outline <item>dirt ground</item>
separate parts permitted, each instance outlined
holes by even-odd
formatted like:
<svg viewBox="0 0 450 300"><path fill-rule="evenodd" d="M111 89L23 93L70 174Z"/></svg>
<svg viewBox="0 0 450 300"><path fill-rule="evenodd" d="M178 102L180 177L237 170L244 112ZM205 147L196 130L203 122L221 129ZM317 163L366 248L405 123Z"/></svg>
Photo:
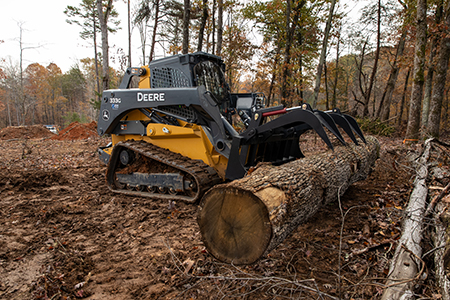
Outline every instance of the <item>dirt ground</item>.
<svg viewBox="0 0 450 300"><path fill-rule="evenodd" d="M405 146L400 139L381 138L381 156L369 178L350 187L340 201L324 207L310 220L301 226L276 249L253 265L239 267L220 263L211 257L203 246L196 221L197 205L178 202L172 208L166 201L113 194L105 185L105 166L97 159L96 148L109 140L92 136L87 139L76 140L36 139L0 140L0 295L1 299L253 299L379 299L396 240L399 236L402 211L411 191L413 174L405 158L415 151L414 146ZM435 290L432 283L425 281L418 289L422 295L431 298Z"/></svg>

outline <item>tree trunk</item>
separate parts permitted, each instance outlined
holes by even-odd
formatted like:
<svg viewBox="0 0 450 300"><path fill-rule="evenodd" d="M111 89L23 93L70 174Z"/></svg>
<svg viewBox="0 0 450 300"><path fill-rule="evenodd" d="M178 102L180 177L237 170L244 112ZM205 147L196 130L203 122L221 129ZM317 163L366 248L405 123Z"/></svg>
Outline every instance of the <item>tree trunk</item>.
<svg viewBox="0 0 450 300"><path fill-rule="evenodd" d="M448 68L448 63L450 55L450 38L444 38L441 43L441 47L439 55L438 64L436 68L435 80L433 86L433 90L431 99L430 104L430 110L428 118L427 130L428 134L434 137L438 138L439 136L441 116L442 106L444 95L446 81Z"/></svg>
<svg viewBox="0 0 450 300"><path fill-rule="evenodd" d="M434 60L438 44L438 37L435 36L432 40L430 54L428 62L428 70L424 90L424 95L422 109L422 119L421 124L422 128L426 128L428 123L428 119L432 89L432 83L434 71ZM437 5L435 16L435 22L438 26L441 21L443 12L443 0L440 0Z"/></svg>
<svg viewBox="0 0 450 300"><path fill-rule="evenodd" d="M131 67L132 65L131 58L131 37L131 16L130 1L132 0L128 0L127 3L127 16L128 36L128 67L132 68Z"/></svg>
<svg viewBox="0 0 450 300"><path fill-rule="evenodd" d="M213 0L212 15L212 34L211 32L212 40L212 54L216 54L215 48L216 49L215 41L216 23L215 19L216 5L216 0Z"/></svg>
<svg viewBox="0 0 450 300"><path fill-rule="evenodd" d="M445 102L443 104L443 111L444 109L442 116L442 120L443 120L442 124L444 128L447 128L448 126L449 110L448 112L449 104L449 89L447 88L445 92L445 96L444 98Z"/></svg>
<svg viewBox="0 0 450 300"><path fill-rule="evenodd" d="M286 11L285 15L286 21L285 25L286 27L286 39L285 37L286 42L282 67L281 84L281 103L286 106L287 106L286 99L288 95L287 88L288 66L290 59L290 49L291 43L289 37L290 37L289 32L290 34L291 22L291 0L286 0Z"/></svg>
<svg viewBox="0 0 450 300"><path fill-rule="evenodd" d="M317 107L318 96L320 88L321 78L323 67L323 66L325 62L329 33L331 28L331 24L334 12L335 4L336 4L336 0L332 0L330 5L330 9L328 17L324 34L324 39L323 39L321 52L317 69L316 79L314 91L314 97L312 107L315 108Z"/></svg>
<svg viewBox="0 0 450 300"><path fill-rule="evenodd" d="M141 64L144 65L146 65L146 49L147 31L147 24L143 21L138 23L137 22L140 37L141 49L142 56L142 60Z"/></svg>
<svg viewBox="0 0 450 300"><path fill-rule="evenodd" d="M218 7L217 34L217 55L220 56L221 56L222 45L223 35L223 0L218 0Z"/></svg>
<svg viewBox="0 0 450 300"><path fill-rule="evenodd" d="M405 46L407 32L404 29L399 41L397 51L391 70L387 84L380 103L379 108L375 117L381 119L381 121L385 121L389 119L390 110L390 106L392 101L393 94L397 80L400 68L398 65L399 58L403 55L403 51Z"/></svg>
<svg viewBox="0 0 450 300"><path fill-rule="evenodd" d="M294 15L291 22L291 0L287 0L286 15L286 42L284 54L284 59L282 68L281 87L281 101L284 106L289 106L288 99L290 95L288 85L288 80L290 69L291 53L291 49L293 41L295 31L298 24L299 17L301 8L305 3L305 1L300 1L294 9Z"/></svg>
<svg viewBox="0 0 450 300"><path fill-rule="evenodd" d="M304 83L303 74L303 54L301 53L299 53L298 62L298 68L299 88L299 92L300 100L303 102L305 102L304 97L304 86L303 81ZM299 48L302 48L303 44L303 37L302 30L299 30L298 40L298 44Z"/></svg>
<svg viewBox="0 0 450 300"><path fill-rule="evenodd" d="M436 73L435 79L433 85L433 89L430 104L430 110L428 118L427 131L431 136L438 138L439 136L440 125L442 106L444 94L447 75L449 58L450 58L450 39L448 36L448 32L444 31L445 37L441 41L436 68ZM445 11L445 24L450 27L450 3L447 3Z"/></svg>
<svg viewBox="0 0 450 300"><path fill-rule="evenodd" d="M272 76L269 87L269 92L267 104L267 107L269 107L271 103L273 103L272 99L273 97L273 90L276 79L277 69L279 56L281 47L278 44L274 60L272 72Z"/></svg>
<svg viewBox="0 0 450 300"><path fill-rule="evenodd" d="M95 8L94 6L92 11L93 19L92 17L93 23L93 32L94 50L94 54L95 74L96 78L97 94L97 99L100 104L101 98L100 79L99 73L98 62L97 42L97 26Z"/></svg>
<svg viewBox="0 0 450 300"><path fill-rule="evenodd" d="M328 73L327 64L325 63L323 67L324 69L324 81L325 87L326 105L326 110L329 110L330 108L329 98L328 81Z"/></svg>
<svg viewBox="0 0 450 300"><path fill-rule="evenodd" d="M336 200L338 196L343 194L352 183L366 178L379 154L379 143L374 137L367 137L367 144L343 146L336 146L334 151L330 150L307 158L303 158L280 166L273 166L269 164L262 164L252 173L244 178L214 187L204 195L199 208L198 221L204 243L210 253L219 260L229 263L240 264L250 264L267 254L281 243L299 224L304 222L318 211L320 207Z"/></svg>
<svg viewBox="0 0 450 300"><path fill-rule="evenodd" d="M410 102L408 122L406 134L406 139L419 139L419 131L421 118L420 117L424 80L424 69L427 34L426 32L427 28L426 20L427 6L427 0L418 0L417 7L417 28L415 49L413 85L412 89Z"/></svg>
<svg viewBox="0 0 450 300"><path fill-rule="evenodd" d="M339 66L340 50L339 52L340 44L340 34L342 27L343 26L341 26L337 34L338 34L337 38L336 60L334 76L335 75L334 81L333 92L331 103L331 108L337 108L337 89L339 74Z"/></svg>
<svg viewBox="0 0 450 300"><path fill-rule="evenodd" d="M108 28L107 23L110 13L112 9L112 0L108 0L107 6L105 11L103 11L103 7L102 0L97 0L97 10L99 18L102 36L102 53L103 63L102 67L103 73L103 90L108 90L110 85L109 72L109 55L108 34Z"/></svg>
<svg viewBox="0 0 450 300"><path fill-rule="evenodd" d="M202 51L203 42L204 38L204 32L206 25L206 24L208 17L208 0L203 0L202 3L203 11L200 26L199 31L199 35L198 42L197 51Z"/></svg>
<svg viewBox="0 0 450 300"><path fill-rule="evenodd" d="M157 29L159 22L160 2L160 0L155 0L154 5L155 9L154 24L153 28L151 45L150 49L149 60L149 64L154 58L155 49L156 45L156 41Z"/></svg>
<svg viewBox="0 0 450 300"><path fill-rule="evenodd" d="M364 96L364 100L363 117L367 117L369 113L369 103L373 86L374 83L377 70L380 51L381 29L381 0L378 0L377 26L377 46L375 54L374 63L371 76L369 82L369 86Z"/></svg>
<svg viewBox="0 0 450 300"><path fill-rule="evenodd" d="M404 88L400 105L397 115L397 126L399 129L402 123L403 113L405 104L406 94L407 91L409 78L411 69L408 69L405 80Z"/></svg>
<svg viewBox="0 0 450 300"><path fill-rule="evenodd" d="M184 54L188 54L189 52L189 34L190 14L190 0L184 0L184 5L183 24L183 33L182 52Z"/></svg>

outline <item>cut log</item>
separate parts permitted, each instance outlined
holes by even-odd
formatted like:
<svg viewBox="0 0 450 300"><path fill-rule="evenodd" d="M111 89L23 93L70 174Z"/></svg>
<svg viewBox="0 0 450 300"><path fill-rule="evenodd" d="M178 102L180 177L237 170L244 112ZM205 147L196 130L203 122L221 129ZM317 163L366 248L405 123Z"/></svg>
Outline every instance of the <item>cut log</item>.
<svg viewBox="0 0 450 300"><path fill-rule="evenodd" d="M251 264L261 257L266 255L278 245L296 228L317 212L321 206L337 200L338 196L343 194L352 183L366 178L379 155L379 142L373 137L367 137L367 144L336 146L334 151L329 151L309 157L296 160L280 166L274 166L270 164L260 164L254 172L241 179L213 187L203 197L199 207L198 222L204 243L210 254L219 260L224 262L237 264Z"/></svg>

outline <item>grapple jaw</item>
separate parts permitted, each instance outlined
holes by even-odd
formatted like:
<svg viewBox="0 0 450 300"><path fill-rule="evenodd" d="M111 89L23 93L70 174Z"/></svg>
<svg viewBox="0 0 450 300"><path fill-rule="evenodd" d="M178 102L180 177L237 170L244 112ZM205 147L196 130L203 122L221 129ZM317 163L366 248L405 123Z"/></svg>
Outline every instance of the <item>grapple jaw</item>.
<svg viewBox="0 0 450 300"><path fill-rule="evenodd" d="M333 118L334 122L340 126L349 136L355 144L358 144L357 140L353 134L354 131L364 143L366 143L366 141L362 132L357 122L352 116L345 114L341 113L339 109L335 108L327 113Z"/></svg>
<svg viewBox="0 0 450 300"><path fill-rule="evenodd" d="M310 130L314 130L325 143L329 149L333 150L333 146L325 130L325 128L334 135L341 144L346 145L346 143L338 128L338 126L347 134L354 143L359 144L354 133L365 143L365 139L356 121L353 117L342 113L337 109L325 112L318 110L312 109L310 105L305 103L299 106L290 108L285 108L282 106L263 108L253 111L250 117L246 111L246 130L233 138L228 165L226 173L226 177L231 180L240 178L252 167L261 162L269 162L276 165L285 163L300 158L304 156L300 148L300 144L299 139L302 134ZM277 116L274 120L272 116Z"/></svg>

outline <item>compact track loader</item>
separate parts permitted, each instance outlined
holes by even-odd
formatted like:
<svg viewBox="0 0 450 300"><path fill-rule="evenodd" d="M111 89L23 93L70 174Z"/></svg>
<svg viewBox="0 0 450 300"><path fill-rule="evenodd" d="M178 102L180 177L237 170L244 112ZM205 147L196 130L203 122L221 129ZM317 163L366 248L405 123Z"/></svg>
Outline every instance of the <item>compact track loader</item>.
<svg viewBox="0 0 450 300"><path fill-rule="evenodd" d="M224 74L225 66L220 57L201 52L191 54L177 55L153 61L147 66L127 70L118 89L103 91L98 127L99 135L111 134L112 141L108 146L99 148L100 159L107 164L106 180L110 189L115 192L156 198L194 202L215 184L240 178L259 162L268 162L278 165L303 157L298 138L307 131L314 130L331 150L333 146L324 128L345 144L337 125L349 136L354 143L358 143L355 134L365 143L364 137L355 119L336 110L325 112L314 110L306 104L297 107L287 108L283 106L265 107L265 96L260 93L230 93ZM133 77L139 77L139 88L130 88ZM239 122L243 128L238 132L234 127Z"/></svg>

